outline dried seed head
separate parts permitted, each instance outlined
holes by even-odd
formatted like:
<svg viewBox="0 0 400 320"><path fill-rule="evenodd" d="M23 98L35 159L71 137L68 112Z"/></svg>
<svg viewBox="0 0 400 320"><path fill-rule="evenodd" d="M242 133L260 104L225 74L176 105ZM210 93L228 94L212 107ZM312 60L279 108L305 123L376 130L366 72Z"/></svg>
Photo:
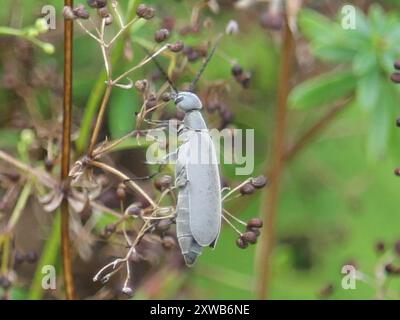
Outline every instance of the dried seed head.
<svg viewBox="0 0 400 320"><path fill-rule="evenodd" d="M145 105L146 109L150 109L156 106L157 104L157 98L155 94L150 94L146 101Z"/></svg>
<svg viewBox="0 0 400 320"><path fill-rule="evenodd" d="M85 7L83 4L80 4L74 8L73 11L74 15L81 19L88 19L90 16Z"/></svg>
<svg viewBox="0 0 400 320"><path fill-rule="evenodd" d="M169 38L170 34L170 32L168 31L169 30L164 28L157 31L154 36L155 41L159 43L164 41Z"/></svg>
<svg viewBox="0 0 400 320"><path fill-rule="evenodd" d="M179 40L173 44L171 44L169 45L169 49L173 52L178 52L182 51L184 47L184 43L181 41Z"/></svg>
<svg viewBox="0 0 400 320"><path fill-rule="evenodd" d="M260 232L258 228L248 228L247 226L246 231L254 232L252 233L256 234L257 237L260 236L261 233Z"/></svg>
<svg viewBox="0 0 400 320"><path fill-rule="evenodd" d="M333 284L327 284L326 286L321 289L318 293L318 294L321 298L325 298L330 296L332 295L334 291L334 287Z"/></svg>
<svg viewBox="0 0 400 320"><path fill-rule="evenodd" d="M159 221L156 226L156 230L160 232L164 232L168 230L171 227L172 223L171 219L163 219Z"/></svg>
<svg viewBox="0 0 400 320"><path fill-rule="evenodd" d="M77 18L72 9L70 6L65 6L63 10L63 15L66 20L72 20Z"/></svg>
<svg viewBox="0 0 400 320"><path fill-rule="evenodd" d="M137 202L136 202L132 204L126 209L126 213L131 216L138 217L142 214L142 207L141 203Z"/></svg>
<svg viewBox="0 0 400 320"><path fill-rule="evenodd" d="M167 102L169 102L171 99L171 94L167 92L166 92L164 93L163 93L161 97L162 101Z"/></svg>
<svg viewBox="0 0 400 320"><path fill-rule="evenodd" d="M394 172L396 176L400 176L400 168L396 168L394 171Z"/></svg>
<svg viewBox="0 0 400 320"><path fill-rule="evenodd" d="M389 274L396 274L400 272L399 268L398 268L391 263L387 263L389 264L386 264L384 268L385 268L385 271Z"/></svg>
<svg viewBox="0 0 400 320"><path fill-rule="evenodd" d="M243 239L241 237L237 239L236 242L237 246L242 249L244 249L248 247L248 242L247 242Z"/></svg>
<svg viewBox="0 0 400 320"><path fill-rule="evenodd" d="M125 185L123 184L119 184L119 185L116 191L116 194L119 200L121 201L125 200L126 196Z"/></svg>
<svg viewBox="0 0 400 320"><path fill-rule="evenodd" d="M400 256L400 240L396 241L395 246L394 244L394 249L397 255Z"/></svg>
<svg viewBox="0 0 400 320"><path fill-rule="evenodd" d="M236 77L241 76L239 75L243 74L243 70L241 66L239 65L234 65L231 70L233 76Z"/></svg>
<svg viewBox="0 0 400 320"><path fill-rule="evenodd" d="M0 287L1 287L6 290L10 288L12 284L9 278L5 276L0 276Z"/></svg>
<svg viewBox="0 0 400 320"><path fill-rule="evenodd" d="M400 74L399 72L396 72L392 73L391 77L391 81L395 83L400 83Z"/></svg>
<svg viewBox="0 0 400 320"><path fill-rule="evenodd" d="M123 293L129 297L132 297L133 296L133 292L132 288L128 287L125 286L122 290L122 294Z"/></svg>
<svg viewBox="0 0 400 320"><path fill-rule="evenodd" d="M138 91L143 92L147 89L148 85L148 81L145 79L141 80L137 80L135 83L135 87Z"/></svg>
<svg viewBox="0 0 400 320"><path fill-rule="evenodd" d="M165 249L169 250L175 247L176 246L176 242L174 238L170 236L164 236L162 240L162 245Z"/></svg>
<svg viewBox="0 0 400 320"><path fill-rule="evenodd" d="M155 180L154 184L157 190L162 191L166 190L166 189L171 187L172 183L172 177L168 175L164 175L160 177L159 177Z"/></svg>
<svg viewBox="0 0 400 320"><path fill-rule="evenodd" d="M170 31L172 31L174 28L176 23L176 19L172 16L167 16L162 19L162 25L161 23L162 28L164 28Z"/></svg>
<svg viewBox="0 0 400 320"><path fill-rule="evenodd" d="M38 256L36 252L32 251L28 252L25 256L25 260L29 263L31 264L36 262L38 258Z"/></svg>
<svg viewBox="0 0 400 320"><path fill-rule="evenodd" d="M243 185L240 189L240 193L243 195L249 195L254 193L255 189L253 185L249 183L247 183Z"/></svg>
<svg viewBox="0 0 400 320"><path fill-rule="evenodd" d="M379 253L383 253L385 250L385 243L382 241L378 241L375 245L375 250Z"/></svg>
<svg viewBox="0 0 400 320"><path fill-rule="evenodd" d="M250 231L246 231L246 232L242 234L241 239L242 239L246 242L250 243L251 244L255 244L257 241L257 236L254 232Z"/></svg>
<svg viewBox="0 0 400 320"><path fill-rule="evenodd" d="M94 8L102 8L107 6L107 0L87 0L87 4L91 7Z"/></svg>
<svg viewBox="0 0 400 320"><path fill-rule="evenodd" d="M225 32L226 34L231 35L239 33L239 27L238 23L234 20L230 20L226 27Z"/></svg>
<svg viewBox="0 0 400 320"><path fill-rule="evenodd" d="M240 83L244 89L246 89L250 87L252 77L251 73L248 72L244 74L240 77Z"/></svg>
<svg viewBox="0 0 400 320"><path fill-rule="evenodd" d="M99 8L97 11L98 15L102 18L105 18L109 16L110 15L107 7L101 7L103 8Z"/></svg>
<svg viewBox="0 0 400 320"><path fill-rule="evenodd" d="M104 18L105 24L107 26L111 25L113 22L113 17L110 13L108 16Z"/></svg>
<svg viewBox="0 0 400 320"><path fill-rule="evenodd" d="M53 168L54 164L53 160L50 159L46 157L44 161L45 168L47 172L50 172Z"/></svg>
<svg viewBox="0 0 400 320"><path fill-rule="evenodd" d="M254 218L250 219L247 223L247 228L261 228L263 225L263 221L261 219L257 218Z"/></svg>
<svg viewBox="0 0 400 320"><path fill-rule="evenodd" d="M187 53L187 56L189 62L194 62L198 60L200 56L199 52L195 50L191 51L188 55Z"/></svg>
<svg viewBox="0 0 400 320"><path fill-rule="evenodd" d="M396 70L400 70L400 60L397 60L396 62L395 60L394 67Z"/></svg>
<svg viewBox="0 0 400 320"><path fill-rule="evenodd" d="M260 175L260 176L255 177L251 179L251 183L256 189L260 189L264 187L267 183L267 179L264 175Z"/></svg>
<svg viewBox="0 0 400 320"><path fill-rule="evenodd" d="M17 251L14 256L14 261L16 265L18 265L22 264L25 260L26 256L20 252Z"/></svg>
<svg viewBox="0 0 400 320"><path fill-rule="evenodd" d="M152 19L155 15L155 9L151 7L149 7L143 4L140 4L137 9L136 12L137 15L141 18L148 20Z"/></svg>
<svg viewBox="0 0 400 320"><path fill-rule="evenodd" d="M104 231L105 231L106 234L111 234L115 232L116 230L116 225L112 223L113 224L110 224L106 226Z"/></svg>
<svg viewBox="0 0 400 320"><path fill-rule="evenodd" d="M268 29L275 30L279 30L283 27L284 21L283 15L279 13L271 12L268 11L261 15L260 19L260 23L263 28Z"/></svg>

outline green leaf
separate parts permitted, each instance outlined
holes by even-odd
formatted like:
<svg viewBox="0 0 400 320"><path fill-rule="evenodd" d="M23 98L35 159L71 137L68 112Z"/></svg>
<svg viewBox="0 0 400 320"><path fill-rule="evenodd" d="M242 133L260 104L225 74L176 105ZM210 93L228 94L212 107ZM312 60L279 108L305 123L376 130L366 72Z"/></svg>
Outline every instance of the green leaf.
<svg viewBox="0 0 400 320"><path fill-rule="evenodd" d="M381 83L382 79L380 75L379 69L373 69L367 74L360 78L357 83L356 95L358 104L365 110L369 111L375 108L378 103L378 99L380 95L381 87Z"/></svg>
<svg viewBox="0 0 400 320"><path fill-rule="evenodd" d="M367 149L369 159L376 161L383 156L386 152L388 144L390 130L392 123L391 115L392 113L391 111L395 108L396 104L394 93L391 89L388 84L382 86L382 90L380 92L379 101L379 105L377 109L376 107L371 115L371 122L370 127L368 132Z"/></svg>
<svg viewBox="0 0 400 320"><path fill-rule="evenodd" d="M109 107L108 118L108 124L112 139L119 138L128 133L134 129L135 119L135 111L139 111L139 107L141 103L138 99L137 92L134 90L130 90L128 91L122 91L116 92L117 94L112 97L111 102Z"/></svg>
<svg viewBox="0 0 400 320"><path fill-rule="evenodd" d="M329 102L333 102L350 93L355 89L356 83L356 77L350 72L342 72L338 73L333 73L325 74L304 82L296 87L291 93L289 99L289 103L293 109L307 108L322 105Z"/></svg>
<svg viewBox="0 0 400 320"><path fill-rule="evenodd" d="M379 68L379 66L377 62L377 58L372 48L368 48L371 50L364 49L366 50L362 50L354 57L353 66L353 70L356 75L363 75L366 73L371 71L372 69ZM391 68L393 64L394 63L392 63Z"/></svg>
<svg viewBox="0 0 400 320"><path fill-rule="evenodd" d="M368 39L364 33L357 29L355 30L344 30L341 26L339 22L330 20L324 16L312 10L302 10L299 16L299 22L300 28L306 37L310 39L312 45L313 53L320 58L328 61L339 62L350 61L353 59L360 47L365 47Z"/></svg>

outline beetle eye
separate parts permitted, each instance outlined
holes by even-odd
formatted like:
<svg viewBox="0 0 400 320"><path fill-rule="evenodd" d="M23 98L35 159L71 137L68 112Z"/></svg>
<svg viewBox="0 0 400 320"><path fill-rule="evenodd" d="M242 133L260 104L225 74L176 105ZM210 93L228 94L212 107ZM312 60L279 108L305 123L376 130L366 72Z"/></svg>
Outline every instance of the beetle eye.
<svg viewBox="0 0 400 320"><path fill-rule="evenodd" d="M177 97L174 102L175 102L175 105L182 101L184 98L185 97L180 96L182 97Z"/></svg>

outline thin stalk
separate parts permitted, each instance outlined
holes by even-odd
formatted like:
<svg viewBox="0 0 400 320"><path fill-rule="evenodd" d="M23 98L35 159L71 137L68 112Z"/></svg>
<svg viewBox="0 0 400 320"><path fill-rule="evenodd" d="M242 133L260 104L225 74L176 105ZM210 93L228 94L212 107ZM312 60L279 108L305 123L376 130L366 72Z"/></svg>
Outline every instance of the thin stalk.
<svg viewBox="0 0 400 320"><path fill-rule="evenodd" d="M72 79L73 57L73 21L65 18L64 25L64 92L63 115L62 153L61 166L61 180L64 186L65 190L68 190L68 179L70 163L71 137L72 111ZM69 207L67 197L65 196L61 204L61 234L63 266L64 277L66 298L69 300L75 299L75 291L72 272L72 260L71 245L69 233ZM65 0L64 2L65 6L73 7L73 0Z"/></svg>
<svg viewBox="0 0 400 320"><path fill-rule="evenodd" d="M274 139L272 143L272 157L271 167L266 170L267 174L270 178L270 188L265 194L265 200L263 204L263 212L266 228L265 232L262 233L258 254L255 256L258 258L257 265L258 280L256 286L256 294L259 299L266 299L268 296L268 290L270 286L271 260L274 247L276 220L278 209L280 183L284 168L283 155L285 151L286 122L287 118L287 101L290 88L290 79L292 72L292 67L294 51L294 41L292 33L288 24L287 19L285 19L284 35L283 36L281 64L279 78L278 101L278 106L275 118L276 127Z"/></svg>
<svg viewBox="0 0 400 320"><path fill-rule="evenodd" d="M351 98L344 101L340 101L328 109L326 113L313 125L301 136L295 144L286 150L284 154L283 159L286 163L290 161L310 142L330 124L336 117L348 104Z"/></svg>

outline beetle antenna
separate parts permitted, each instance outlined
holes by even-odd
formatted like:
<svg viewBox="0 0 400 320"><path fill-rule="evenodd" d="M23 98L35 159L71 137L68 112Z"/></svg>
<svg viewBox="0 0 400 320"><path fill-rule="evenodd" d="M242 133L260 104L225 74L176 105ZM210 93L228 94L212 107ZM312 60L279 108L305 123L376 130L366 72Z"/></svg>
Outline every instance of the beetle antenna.
<svg viewBox="0 0 400 320"><path fill-rule="evenodd" d="M160 64L156 57L153 56L145 47L141 46L144 51L150 56L152 60L163 76L169 84L175 93L178 94L178 91L171 80L166 72Z"/></svg>
<svg viewBox="0 0 400 320"><path fill-rule="evenodd" d="M193 91L196 84L202 75L214 54L219 44L222 37L222 33L217 39L215 44L211 51L207 57L201 68L197 74L195 78L192 82L190 86L190 91Z"/></svg>

